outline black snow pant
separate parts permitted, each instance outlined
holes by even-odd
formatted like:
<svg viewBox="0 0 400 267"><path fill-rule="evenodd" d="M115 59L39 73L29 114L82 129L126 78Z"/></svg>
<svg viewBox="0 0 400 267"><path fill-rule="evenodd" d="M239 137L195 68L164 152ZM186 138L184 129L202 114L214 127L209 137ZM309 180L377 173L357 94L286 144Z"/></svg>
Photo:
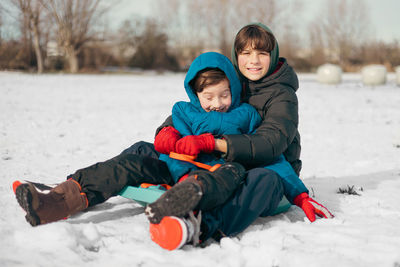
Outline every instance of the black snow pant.
<svg viewBox="0 0 400 267"><path fill-rule="evenodd" d="M73 174L68 176L68 179L71 178L77 181L81 186L89 201L89 207L103 202L113 196L115 196L126 186L138 186L143 183L164 184L173 185L174 181L165 162L158 159L158 154L151 143L139 142L127 149L117 156L104 162L100 162L86 168L80 169Z"/></svg>
<svg viewBox="0 0 400 267"><path fill-rule="evenodd" d="M210 211L203 212L201 226L202 234L200 238L204 241L211 237L218 239L222 236L234 236L245 230L249 226L259 217L269 216L274 213L280 202L284 194L284 188L282 178L275 172L269 169L263 168L255 168L248 171L244 183L241 184L233 195L223 204ZM151 143L139 142L123 152L126 153L136 153L153 157L158 157Z"/></svg>
<svg viewBox="0 0 400 267"><path fill-rule="evenodd" d="M153 144L145 142L139 142L125 150L119 155L107 161L97 163L91 166L79 170L67 177L76 180L81 186L83 191L86 195L90 206L96 205L105 201L111 197L118 195L121 190L126 186L138 186L143 183L162 184L174 185L174 181L165 162L158 159L159 155L155 150ZM199 178L207 188L207 192L203 192L203 197L199 205L208 209L214 208L221 203L225 202L230 195L237 189L243 178L225 171L221 168L213 173L205 171ZM214 182L218 180L224 182Z"/></svg>

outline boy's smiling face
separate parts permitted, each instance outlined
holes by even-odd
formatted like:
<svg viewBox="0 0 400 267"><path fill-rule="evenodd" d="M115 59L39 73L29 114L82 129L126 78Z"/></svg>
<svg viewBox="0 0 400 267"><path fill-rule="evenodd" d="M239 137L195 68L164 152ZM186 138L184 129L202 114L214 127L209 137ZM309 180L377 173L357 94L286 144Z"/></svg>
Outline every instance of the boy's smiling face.
<svg viewBox="0 0 400 267"><path fill-rule="evenodd" d="M228 111L232 101L230 87L228 79L225 79L220 82L214 85L210 85L204 88L202 92L198 92L197 95L199 99L202 108L207 112L213 111L222 112L226 112Z"/></svg>
<svg viewBox="0 0 400 267"><path fill-rule="evenodd" d="M256 81L262 78L267 74L270 64L271 59L270 58L270 53L265 51L254 49L248 44L238 55L238 63L239 71L248 79L252 81Z"/></svg>

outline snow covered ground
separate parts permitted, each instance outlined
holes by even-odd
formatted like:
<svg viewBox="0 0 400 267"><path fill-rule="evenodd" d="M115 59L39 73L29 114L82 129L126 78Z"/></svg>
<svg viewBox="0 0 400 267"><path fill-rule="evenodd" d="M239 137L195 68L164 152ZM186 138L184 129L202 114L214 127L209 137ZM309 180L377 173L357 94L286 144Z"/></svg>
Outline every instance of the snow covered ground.
<svg viewBox="0 0 400 267"><path fill-rule="evenodd" d="M152 141L154 132L170 112L173 102L187 98L183 89L183 74L105 75L35 75L0 72L0 266L243 266L400 266L400 88L395 85L393 76L389 76L389 81L385 86L365 87L360 83L361 79L357 74L345 75L343 83L337 86L319 85L312 74L301 74L298 94L300 105L300 130L302 138L303 179L316 199L327 206L337 216L331 220L320 220L310 224L299 208L293 207L285 214L258 220L242 234L233 238L225 238L219 243L212 243L204 249L187 246L180 250L168 253L149 240L148 223L141 207L126 199L117 197L64 221L32 228L25 220L23 210L18 206L11 188L12 182L18 178L52 183L63 181L67 175L78 169L114 156L135 142L141 140ZM360 195L337 194L338 189L353 185Z"/></svg>

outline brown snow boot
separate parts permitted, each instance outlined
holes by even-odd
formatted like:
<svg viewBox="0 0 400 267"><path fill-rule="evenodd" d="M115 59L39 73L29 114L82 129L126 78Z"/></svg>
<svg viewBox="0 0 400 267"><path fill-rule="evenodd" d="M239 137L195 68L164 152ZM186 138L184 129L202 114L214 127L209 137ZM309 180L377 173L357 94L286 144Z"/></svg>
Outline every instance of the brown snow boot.
<svg viewBox="0 0 400 267"><path fill-rule="evenodd" d="M87 208L88 206L88 201L85 193L82 193L79 183L74 180L70 179L45 192L41 191L30 182L20 183L15 189L16 198L19 204L27 213L25 217L28 222L33 226L57 221L68 217Z"/></svg>

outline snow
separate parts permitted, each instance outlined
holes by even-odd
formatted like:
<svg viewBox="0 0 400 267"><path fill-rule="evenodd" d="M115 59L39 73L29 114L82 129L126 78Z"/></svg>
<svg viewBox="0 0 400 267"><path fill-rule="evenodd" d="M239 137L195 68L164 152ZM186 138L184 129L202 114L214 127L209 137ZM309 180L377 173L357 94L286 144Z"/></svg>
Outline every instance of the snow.
<svg viewBox="0 0 400 267"><path fill-rule="evenodd" d="M400 129L400 88L395 85L395 75L389 74L388 84L374 87L362 86L360 74L343 74L343 83L336 85L317 84L315 74L301 74L298 94L300 105L300 130L302 137L303 178L315 199L327 206L336 216L333 220L319 220L310 224L300 209L294 206L285 214L259 219L245 231L236 237L222 239L220 243L211 242L205 249L186 246L180 250L171 252L163 250L150 240L147 221L142 207L125 198L117 197L63 221L31 228L24 218L25 213L18 205L11 188L12 181L22 179L51 183L63 181L67 175L78 169L112 157L139 140L152 141L155 130L169 114L173 102L187 99L183 87L184 74L102 75L33 75L0 71L0 209L0 266L224 266L400 266ZM353 186L360 195L337 194L338 189Z"/></svg>

